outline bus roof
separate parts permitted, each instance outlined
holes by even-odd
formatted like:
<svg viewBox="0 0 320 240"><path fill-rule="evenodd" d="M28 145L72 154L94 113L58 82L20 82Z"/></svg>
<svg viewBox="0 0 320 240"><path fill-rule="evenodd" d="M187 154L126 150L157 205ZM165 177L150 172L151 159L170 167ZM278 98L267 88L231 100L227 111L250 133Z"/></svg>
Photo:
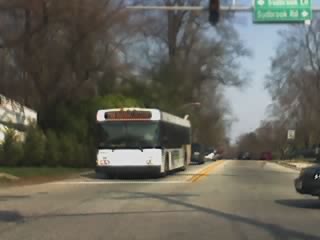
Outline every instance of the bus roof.
<svg viewBox="0 0 320 240"><path fill-rule="evenodd" d="M191 127L190 121L174 115L169 113L163 112L158 109L138 108L115 108L113 109L104 109L98 110L97 114L96 119L99 122L110 121L118 121L131 120L135 121L139 120L160 121L162 121L186 127ZM114 113L119 113L120 112L123 114L116 114Z"/></svg>

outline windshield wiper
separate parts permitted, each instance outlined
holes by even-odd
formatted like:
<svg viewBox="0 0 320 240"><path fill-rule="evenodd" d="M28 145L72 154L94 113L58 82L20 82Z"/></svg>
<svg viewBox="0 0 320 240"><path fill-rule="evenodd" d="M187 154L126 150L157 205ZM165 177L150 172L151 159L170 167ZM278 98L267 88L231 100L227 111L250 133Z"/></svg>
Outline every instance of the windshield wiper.
<svg viewBox="0 0 320 240"><path fill-rule="evenodd" d="M139 148L141 151L142 153L144 151L142 146L140 145L139 144Z"/></svg>
<svg viewBox="0 0 320 240"><path fill-rule="evenodd" d="M144 151L143 146L140 144L135 144L131 145L132 144L128 145L128 148L135 149L139 149L142 153Z"/></svg>

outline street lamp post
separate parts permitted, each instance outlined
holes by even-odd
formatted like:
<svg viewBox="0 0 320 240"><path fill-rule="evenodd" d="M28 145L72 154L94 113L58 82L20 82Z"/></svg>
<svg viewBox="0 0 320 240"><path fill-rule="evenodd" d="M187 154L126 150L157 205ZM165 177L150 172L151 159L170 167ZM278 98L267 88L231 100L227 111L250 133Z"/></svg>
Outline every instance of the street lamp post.
<svg viewBox="0 0 320 240"><path fill-rule="evenodd" d="M189 106L199 106L202 104L199 102L190 102L192 103L187 103L180 106L179 109L183 109Z"/></svg>
<svg viewBox="0 0 320 240"><path fill-rule="evenodd" d="M187 103L182 105L177 109L181 110L187 108L185 107L194 106L199 106L202 104L199 102L190 102L192 103ZM189 114L186 114L184 117L184 119L188 119L189 118Z"/></svg>
<svg viewBox="0 0 320 240"><path fill-rule="evenodd" d="M199 102L189 102L191 103L187 103L182 105L177 109L181 110L191 106L198 107L202 106L201 105L201 103ZM197 129L193 129L193 132L192 137L193 141L198 139L198 131L195 130ZM187 114L184 117L184 119L188 120L190 116L191 115ZM194 121L191 122L194 123Z"/></svg>

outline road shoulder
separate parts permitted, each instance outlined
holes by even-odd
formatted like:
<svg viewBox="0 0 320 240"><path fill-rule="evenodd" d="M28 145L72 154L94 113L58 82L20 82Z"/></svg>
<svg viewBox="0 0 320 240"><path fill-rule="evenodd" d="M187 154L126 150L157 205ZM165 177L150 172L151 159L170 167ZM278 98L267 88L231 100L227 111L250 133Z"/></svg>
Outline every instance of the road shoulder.
<svg viewBox="0 0 320 240"><path fill-rule="evenodd" d="M89 171L89 169L79 169L57 168L0 168L0 187L11 187L18 186L33 185L47 183L67 179L79 177L80 175Z"/></svg>
<svg viewBox="0 0 320 240"><path fill-rule="evenodd" d="M277 161L271 161L274 163L284 167L289 168L294 170L299 171L304 168L316 166L320 166L320 164L311 162L307 162L303 161L299 162L300 161L283 160L279 160Z"/></svg>

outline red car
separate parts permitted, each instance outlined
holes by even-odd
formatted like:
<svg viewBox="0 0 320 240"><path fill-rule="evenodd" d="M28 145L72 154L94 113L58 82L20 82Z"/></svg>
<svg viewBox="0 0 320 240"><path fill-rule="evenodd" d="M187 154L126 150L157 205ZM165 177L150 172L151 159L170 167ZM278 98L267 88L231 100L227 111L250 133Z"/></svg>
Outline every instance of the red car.
<svg viewBox="0 0 320 240"><path fill-rule="evenodd" d="M270 152L262 152L260 158L260 160L272 160L272 153Z"/></svg>

